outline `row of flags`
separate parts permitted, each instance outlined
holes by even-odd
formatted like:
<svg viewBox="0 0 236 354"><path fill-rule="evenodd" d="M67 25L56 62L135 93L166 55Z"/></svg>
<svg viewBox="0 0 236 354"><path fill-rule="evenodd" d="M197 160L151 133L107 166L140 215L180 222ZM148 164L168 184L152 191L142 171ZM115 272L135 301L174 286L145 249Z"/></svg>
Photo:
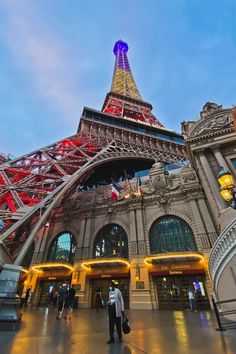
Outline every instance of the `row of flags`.
<svg viewBox="0 0 236 354"><path fill-rule="evenodd" d="M128 198L133 195L137 196L141 196L142 195L141 182L141 178L138 176L135 190L132 189L128 179L126 176L124 183L124 187L120 186L121 185L116 182L112 182L112 188L111 197L114 201L118 201L121 190L125 190L125 198Z"/></svg>

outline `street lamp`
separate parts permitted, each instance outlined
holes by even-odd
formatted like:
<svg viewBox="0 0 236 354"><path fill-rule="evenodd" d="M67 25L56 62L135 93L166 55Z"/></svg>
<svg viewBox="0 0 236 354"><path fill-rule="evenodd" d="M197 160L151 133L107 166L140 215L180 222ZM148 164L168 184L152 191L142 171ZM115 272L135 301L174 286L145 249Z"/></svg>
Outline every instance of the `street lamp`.
<svg viewBox="0 0 236 354"><path fill-rule="evenodd" d="M223 199L229 202L233 202L231 204L231 207L236 208L236 204L235 191L234 192L235 185L233 179L233 177L231 173L225 170L221 167L219 172L218 174L218 178L217 178L220 185L220 193Z"/></svg>

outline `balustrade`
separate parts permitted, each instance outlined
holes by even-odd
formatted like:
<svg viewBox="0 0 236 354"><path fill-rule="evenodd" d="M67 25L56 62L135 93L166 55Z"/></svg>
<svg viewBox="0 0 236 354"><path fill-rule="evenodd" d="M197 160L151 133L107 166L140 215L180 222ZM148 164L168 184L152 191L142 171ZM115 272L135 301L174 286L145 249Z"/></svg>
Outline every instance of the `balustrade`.
<svg viewBox="0 0 236 354"><path fill-rule="evenodd" d="M236 219L228 225L228 226L221 234L212 248L209 260L209 270L211 277L214 283L216 273L217 273L219 279L219 275L223 270L224 269L220 269L221 264L223 264L224 260L227 258L231 251L236 245Z"/></svg>

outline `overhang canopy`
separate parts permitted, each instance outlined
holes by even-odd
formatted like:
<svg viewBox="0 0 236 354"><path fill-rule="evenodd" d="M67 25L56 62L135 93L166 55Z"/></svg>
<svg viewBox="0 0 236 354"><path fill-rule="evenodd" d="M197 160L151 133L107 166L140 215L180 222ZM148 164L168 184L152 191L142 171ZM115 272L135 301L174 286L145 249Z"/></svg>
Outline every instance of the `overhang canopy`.
<svg viewBox="0 0 236 354"><path fill-rule="evenodd" d="M92 259L84 261L81 265L83 268L89 270L97 268L111 268L123 266L126 267L130 267L130 264L127 259L122 258L118 258L114 257L115 258L106 258Z"/></svg>
<svg viewBox="0 0 236 354"><path fill-rule="evenodd" d="M161 263L177 262L190 261L197 261L204 262L204 255L198 252L188 251L186 252L182 252L164 253L154 254L146 257L144 260L145 264L150 265Z"/></svg>
<svg viewBox="0 0 236 354"><path fill-rule="evenodd" d="M32 266L32 270L37 271L35 272L52 271L57 271L68 270L72 271L73 270L73 266L71 264L58 262L53 263L47 262L49 263L45 263L37 264Z"/></svg>

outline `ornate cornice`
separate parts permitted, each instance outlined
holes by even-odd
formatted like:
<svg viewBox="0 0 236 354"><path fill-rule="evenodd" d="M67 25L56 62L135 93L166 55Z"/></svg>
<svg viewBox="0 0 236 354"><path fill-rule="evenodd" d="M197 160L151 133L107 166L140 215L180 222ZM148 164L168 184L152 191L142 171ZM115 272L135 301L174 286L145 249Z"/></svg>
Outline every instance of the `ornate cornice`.
<svg viewBox="0 0 236 354"><path fill-rule="evenodd" d="M197 122L193 125L188 133L188 139L192 139L196 137L201 137L201 138L211 135L209 136L214 136L216 132L219 134L224 130L224 132L229 129L229 132L233 126L233 119L232 110L230 109L222 109L214 112L214 111L210 114L206 116L204 116Z"/></svg>

